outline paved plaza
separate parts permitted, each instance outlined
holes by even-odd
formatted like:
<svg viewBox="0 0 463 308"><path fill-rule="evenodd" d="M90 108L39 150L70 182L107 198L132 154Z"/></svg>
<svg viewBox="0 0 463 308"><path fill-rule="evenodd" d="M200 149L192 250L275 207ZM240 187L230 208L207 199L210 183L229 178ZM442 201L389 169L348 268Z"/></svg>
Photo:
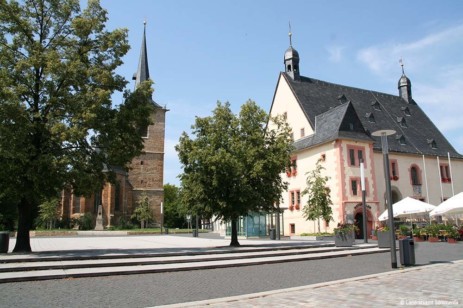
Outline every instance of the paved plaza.
<svg viewBox="0 0 463 308"><path fill-rule="evenodd" d="M394 269L390 268L390 252L382 252L374 254L336 256L337 251L329 252L329 243L321 241L286 240L278 241L260 240L240 240L242 247L234 249L243 251L259 248L281 250L301 246L313 246L313 250L322 249L328 250L321 258L310 260L248 266L200 270L174 273L161 273L37 281L2 283L0 290L0 307L14 306L19 307L42 307L51 305L58 307L155 307L260 307L264 306L275 307L300 306L306 307L333 306L359 307L422 306L463 307L463 243L454 244L442 243L415 243L417 266ZM29 259L77 257L96 258L103 256L115 257L154 253L185 255L204 253L204 257L228 246L230 240L211 235L201 234L199 238L194 238L190 235L112 236L88 233L72 237L31 237L31 245L34 252L30 254L0 254L0 261L17 258ZM15 239L11 238L10 252L14 246ZM66 300L58 296L66 293ZM361 247L362 242L357 242L356 246Z"/></svg>

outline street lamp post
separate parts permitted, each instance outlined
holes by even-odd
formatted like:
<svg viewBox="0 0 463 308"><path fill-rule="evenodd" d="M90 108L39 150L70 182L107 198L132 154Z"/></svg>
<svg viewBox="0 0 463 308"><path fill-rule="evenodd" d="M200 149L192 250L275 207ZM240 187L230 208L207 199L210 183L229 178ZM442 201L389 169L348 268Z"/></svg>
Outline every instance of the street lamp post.
<svg viewBox="0 0 463 308"><path fill-rule="evenodd" d="M367 224L366 205L366 194L365 183L364 164L363 160L362 158L360 164L361 182L362 198L363 226L363 231L364 243L368 243L368 239L367 234L368 236L367 228Z"/></svg>
<svg viewBox="0 0 463 308"><path fill-rule="evenodd" d="M395 239L395 235L393 215L392 198L389 166L388 145L387 136L392 135L397 132L393 130L379 130L372 133L372 136L381 137L381 143L383 156L384 170L386 186L386 201L388 209L388 223L390 232L391 240L391 264L392 268L397 268L396 243Z"/></svg>
<svg viewBox="0 0 463 308"><path fill-rule="evenodd" d="M162 201L160 206L161 220L161 232L159 233L163 234L163 230L164 218L163 207L163 203Z"/></svg>

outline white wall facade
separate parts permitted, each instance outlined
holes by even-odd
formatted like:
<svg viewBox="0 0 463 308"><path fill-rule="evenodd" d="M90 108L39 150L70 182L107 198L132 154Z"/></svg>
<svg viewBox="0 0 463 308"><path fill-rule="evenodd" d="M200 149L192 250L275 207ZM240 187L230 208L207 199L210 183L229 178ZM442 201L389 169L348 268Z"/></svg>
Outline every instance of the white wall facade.
<svg viewBox="0 0 463 308"><path fill-rule="evenodd" d="M327 184L331 191L331 195L333 214L333 221L326 227L324 221L320 222L320 232L332 232L338 223L353 222L362 212L362 195L360 187L360 169L358 161L358 151L362 151L365 168L366 195L368 230L368 234L379 224L378 217L386 208L385 201L385 181L383 159L382 153L373 150L373 142L363 142L352 140L339 139L294 152L291 159L296 161L297 173L282 173L281 177L288 182L288 190L282 193L283 200L279 207L287 208L284 212L283 227L284 235L298 235L302 233L313 233L318 232L318 222L308 221L302 216L302 210L307 201L307 196L303 196L302 192L306 187L306 173L314 169L318 160L322 158L322 165L325 169L323 174L329 177ZM423 159L420 155L389 153L390 164L395 163L395 177L390 178L393 192L393 202L399 201L407 196L416 198L432 204L437 205L454 194L463 191L463 160L452 159L451 161L444 157L440 157L438 162L436 156L427 156ZM314 132L298 102L284 78L280 75L270 112L270 116L286 115L287 121L292 129L295 142L314 133ZM451 172L451 181L443 181L439 171L439 165L448 165ZM421 185L412 185L411 167L417 168ZM293 204L291 194L301 192L300 203ZM356 162L352 166L350 155L351 150L355 152ZM353 181L358 184L356 194L352 187ZM303 127L305 135L300 135Z"/></svg>

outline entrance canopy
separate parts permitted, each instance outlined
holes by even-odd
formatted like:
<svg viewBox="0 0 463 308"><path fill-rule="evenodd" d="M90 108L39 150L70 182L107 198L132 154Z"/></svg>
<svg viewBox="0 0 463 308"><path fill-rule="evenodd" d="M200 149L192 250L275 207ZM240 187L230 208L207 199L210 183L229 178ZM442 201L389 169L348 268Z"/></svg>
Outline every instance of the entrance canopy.
<svg viewBox="0 0 463 308"><path fill-rule="evenodd" d="M398 202L393 204L393 217L409 217L412 215L420 214L424 214L430 212L436 208L436 206L432 205L410 197L407 197ZM386 210L377 218L381 221L384 221L388 219L388 210Z"/></svg>
<svg viewBox="0 0 463 308"><path fill-rule="evenodd" d="M450 198L443 202L434 209L430 214L431 216L440 215L442 215L463 214L463 192L460 192L460 193Z"/></svg>

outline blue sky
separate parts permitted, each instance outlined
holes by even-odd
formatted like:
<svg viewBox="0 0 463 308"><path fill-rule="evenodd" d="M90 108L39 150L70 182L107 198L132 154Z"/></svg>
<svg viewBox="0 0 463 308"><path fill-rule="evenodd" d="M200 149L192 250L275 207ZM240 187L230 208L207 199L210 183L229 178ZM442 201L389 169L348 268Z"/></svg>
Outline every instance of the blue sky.
<svg viewBox="0 0 463 308"><path fill-rule="evenodd" d="M165 183L179 184L178 175L182 172L174 147L183 131L189 132L196 116L209 116L218 100L230 102L235 113L248 98L254 100L268 112L273 96L279 72L283 70L283 55L289 45L288 22L292 24L293 46L300 54L300 71L302 75L335 83L398 95L397 83L401 75L399 59L403 58L406 74L411 80L414 99L459 152L463 153L463 77L463 1L455 0L364 1L254 0L101 0L101 4L109 13L108 29L128 28L131 48L118 72L130 80L137 67L143 30L143 21L147 20L147 38L150 74L155 83L154 100L169 109L166 121ZM115 104L121 102L121 95L114 95Z"/></svg>

